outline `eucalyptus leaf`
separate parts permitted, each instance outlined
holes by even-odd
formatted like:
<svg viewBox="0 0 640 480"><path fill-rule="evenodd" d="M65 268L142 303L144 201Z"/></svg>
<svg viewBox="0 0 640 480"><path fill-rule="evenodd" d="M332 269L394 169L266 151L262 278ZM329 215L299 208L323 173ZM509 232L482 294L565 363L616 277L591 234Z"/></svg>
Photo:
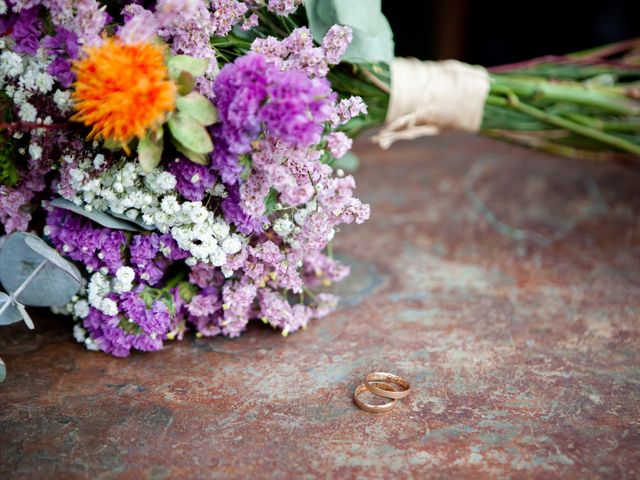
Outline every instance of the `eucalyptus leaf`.
<svg viewBox="0 0 640 480"><path fill-rule="evenodd" d="M4 381L6 377L6 366L3 360L0 357L0 382Z"/></svg>
<svg viewBox="0 0 640 480"><path fill-rule="evenodd" d="M182 71L190 74L194 77L202 76L205 73L209 63L208 59L192 57L185 55L176 55L169 58L168 62L169 74L172 79L178 79Z"/></svg>
<svg viewBox="0 0 640 480"><path fill-rule="evenodd" d="M114 216L109 213L97 210L87 210L83 207L77 205L70 201L63 198L57 198L48 203L49 205L71 211L87 218L105 227L115 229L137 232L140 229L133 223Z"/></svg>
<svg viewBox="0 0 640 480"><path fill-rule="evenodd" d="M143 170L148 173L154 170L160 163L163 150L163 141L162 130L157 134L153 132L147 134L139 141L137 149L138 157L140 163Z"/></svg>
<svg viewBox="0 0 640 480"><path fill-rule="evenodd" d="M66 305L81 287L81 275L74 265L67 261L36 236L25 232L17 232L10 235L0 250L0 282L7 292L15 292L17 301L28 306L48 307Z"/></svg>
<svg viewBox="0 0 640 480"><path fill-rule="evenodd" d="M341 169L347 172L353 172L357 170L360 163L359 158L355 154L351 152L347 152L345 155L338 159L337 158L333 164L334 171L336 169Z"/></svg>
<svg viewBox="0 0 640 480"><path fill-rule="evenodd" d="M394 49L393 34L389 24L381 9L381 0L303 0L306 10L310 28L315 41L321 44L325 35L332 26L336 24L352 27L353 39L342 60L349 63L360 64L383 62L390 65L394 57Z"/></svg>
<svg viewBox="0 0 640 480"><path fill-rule="evenodd" d="M8 306L6 310L0 314L0 325L7 325L15 323L22 321L22 316L18 310L15 304L13 304ZM10 301L10 296L3 292L0 292L0 309L6 302Z"/></svg>
<svg viewBox="0 0 640 480"><path fill-rule="evenodd" d="M191 116L181 112L176 112L169 117L168 123L169 129L174 139L188 149L197 153L205 154L213 151L213 144L210 136L205 127Z"/></svg>
<svg viewBox="0 0 640 480"><path fill-rule="evenodd" d="M178 110L187 114L192 117L204 126L212 125L218 121L218 114L217 110L213 105L210 100L200 93L194 91L189 94L178 98L176 104Z"/></svg>
<svg viewBox="0 0 640 480"><path fill-rule="evenodd" d="M142 229L152 231L156 229L153 225L149 225L142 220L142 215L139 213L136 219L132 219L124 213L121 214L110 211L109 213L115 217L132 223L138 226Z"/></svg>

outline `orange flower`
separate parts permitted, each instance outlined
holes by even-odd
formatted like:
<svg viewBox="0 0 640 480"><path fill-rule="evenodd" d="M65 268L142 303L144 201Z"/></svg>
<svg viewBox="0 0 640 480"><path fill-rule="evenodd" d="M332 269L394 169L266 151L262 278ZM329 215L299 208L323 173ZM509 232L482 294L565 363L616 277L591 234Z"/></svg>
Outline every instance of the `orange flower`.
<svg viewBox="0 0 640 480"><path fill-rule="evenodd" d="M135 137L142 138L148 130L159 126L165 121L167 114L175 109L176 91L175 83L170 80L165 60L165 47L145 42L130 44L126 44L118 39L110 38L98 46L88 48L85 56L74 62L73 70L77 77L72 96L77 112L71 119L92 127L89 138L101 138L120 144L128 154L127 144Z"/></svg>

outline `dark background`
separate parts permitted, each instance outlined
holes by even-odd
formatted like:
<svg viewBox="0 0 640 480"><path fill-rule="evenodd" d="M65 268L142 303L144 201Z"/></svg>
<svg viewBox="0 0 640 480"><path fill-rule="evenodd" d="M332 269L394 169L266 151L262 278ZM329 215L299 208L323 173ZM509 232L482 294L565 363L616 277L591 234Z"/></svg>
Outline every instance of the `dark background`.
<svg viewBox="0 0 640 480"><path fill-rule="evenodd" d="M613 42L640 36L640 0L628 1L613 0L594 2L584 1L580 2L557 0L520 1L444 0L382 0L383 9L394 31L396 43L396 55L430 59L456 58L467 62L490 66L515 62L549 54L570 53Z"/></svg>

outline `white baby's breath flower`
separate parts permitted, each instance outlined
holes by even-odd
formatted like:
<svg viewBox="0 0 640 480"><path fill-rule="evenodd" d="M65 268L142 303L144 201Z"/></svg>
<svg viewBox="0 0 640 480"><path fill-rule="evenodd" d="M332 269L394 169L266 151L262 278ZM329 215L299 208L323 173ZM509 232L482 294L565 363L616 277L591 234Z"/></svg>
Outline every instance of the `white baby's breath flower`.
<svg viewBox="0 0 640 480"><path fill-rule="evenodd" d="M240 240L235 236L230 236L223 241L221 246L224 252L229 255L232 255L239 252L242 248L242 244Z"/></svg>
<svg viewBox="0 0 640 480"><path fill-rule="evenodd" d="M84 343L84 342L86 338L87 331L79 324L75 324L73 330L73 335L75 339L78 343Z"/></svg>
<svg viewBox="0 0 640 480"><path fill-rule="evenodd" d="M82 319L86 318L89 314L89 305L87 301L85 300L80 300L74 304L73 307L73 314L77 317Z"/></svg>
<svg viewBox="0 0 640 480"><path fill-rule="evenodd" d="M22 103L18 115L22 121L27 122L35 122L37 118L37 111L35 107L31 104L27 102Z"/></svg>
<svg viewBox="0 0 640 480"><path fill-rule="evenodd" d="M109 298L104 298L102 301L100 310L104 313L109 316L114 316L118 314L118 310L117 303L113 300Z"/></svg>

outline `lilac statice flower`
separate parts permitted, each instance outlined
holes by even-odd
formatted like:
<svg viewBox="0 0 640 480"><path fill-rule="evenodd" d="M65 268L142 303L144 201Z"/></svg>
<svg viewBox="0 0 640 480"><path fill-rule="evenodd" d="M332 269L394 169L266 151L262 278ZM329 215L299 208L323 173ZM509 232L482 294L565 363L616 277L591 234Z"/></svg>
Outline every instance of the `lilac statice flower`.
<svg viewBox="0 0 640 480"><path fill-rule="evenodd" d="M244 331L253 313L252 306L257 294L256 286L251 283L233 282L228 282L224 285L222 294L224 317L221 325L223 335L231 337L237 337Z"/></svg>
<svg viewBox="0 0 640 480"><path fill-rule="evenodd" d="M259 289L258 297L259 301L259 316L265 322L276 328L280 328L285 336L307 325L311 317L311 312L309 308L302 304L290 305L279 293L267 288Z"/></svg>
<svg viewBox="0 0 640 480"><path fill-rule="evenodd" d="M162 278L164 274L164 265L156 260L160 258L161 239L161 235L154 232L146 235L137 235L132 240L129 248L131 265L138 276L150 285L156 285Z"/></svg>
<svg viewBox="0 0 640 480"><path fill-rule="evenodd" d="M267 222L265 217L256 218L252 217L245 212L241 205L241 200L238 186L233 186L228 189L228 196L222 201L222 208L225 220L229 223L235 225L237 230L241 233L248 235L262 232L262 226Z"/></svg>
<svg viewBox="0 0 640 480"><path fill-rule="evenodd" d="M55 35L47 36L42 40L41 44L49 55L55 56L54 60L50 63L47 70L49 74L57 78L64 88L68 88L74 80L74 75L71 71L71 60L77 58L79 51L78 38L77 34L62 27L57 27Z"/></svg>
<svg viewBox="0 0 640 480"><path fill-rule="evenodd" d="M297 146L308 146L319 142L324 122L330 117L333 97L329 83L322 79L311 79L302 73L294 70L283 72L273 65L269 65L263 56L258 54L248 54L223 68L216 80L215 89L217 104L222 123L220 134L225 137L231 152L237 154L245 154L251 151L251 144L262 130L277 137L282 141Z"/></svg>
<svg viewBox="0 0 640 480"><path fill-rule="evenodd" d="M327 143L327 147L332 155L336 158L340 158L344 156L351 148L353 143L352 139L342 132L332 132L326 136Z"/></svg>
<svg viewBox="0 0 640 480"><path fill-rule="evenodd" d="M215 150L210 154L211 162L211 166L219 175L224 184L229 185L234 185L240 181L240 176L244 169L238 160L238 156L231 151L223 133L223 127L220 125L215 125L210 129L213 139Z"/></svg>
<svg viewBox="0 0 640 480"><path fill-rule="evenodd" d="M117 316L109 316L90 306L89 313L82 323L83 327L88 331L90 337L97 345L100 350L104 352L115 356L122 357L128 356L133 345L134 335L129 334L122 330L119 326L121 318Z"/></svg>
<svg viewBox="0 0 640 480"><path fill-rule="evenodd" d="M251 142L256 139L261 130L261 122L259 111L267 95L268 78L270 67L261 55L251 54L238 58L235 62L224 67L216 79L214 89L218 111L223 125L219 133L225 138L231 152L237 154L244 154L251 151Z"/></svg>
<svg viewBox="0 0 640 480"><path fill-rule="evenodd" d="M112 274L124 265L121 247L126 244L126 238L123 231L100 227L86 218L72 212L58 208L52 208L47 216L47 235L57 249L69 258L80 262L94 270L98 270L104 267Z"/></svg>
<svg viewBox="0 0 640 480"><path fill-rule="evenodd" d="M268 9L273 12L277 13L279 15L283 16L287 16L295 12L300 4L302 3L302 0L268 0Z"/></svg>
<svg viewBox="0 0 640 480"><path fill-rule="evenodd" d="M189 322L193 324L198 332L203 335L208 337L218 335L222 332L221 326L222 322L222 303L220 293L218 289L211 287L204 287L202 291L193 297L191 301L187 306L188 318Z"/></svg>
<svg viewBox="0 0 640 480"><path fill-rule="evenodd" d="M345 53L353 38L352 30L349 26L334 25L328 31L322 41L322 49L327 63L334 65L338 64Z"/></svg>
<svg viewBox="0 0 640 480"><path fill-rule="evenodd" d="M301 72L293 71L274 73L267 90L269 101L260 109L260 118L266 125L266 130L286 143L298 147L309 146L319 142L323 129L323 125L331 113L331 106L335 94L332 94L329 82L320 78L310 79Z"/></svg>
<svg viewBox="0 0 640 480"><path fill-rule="evenodd" d="M12 26L12 30L11 35L15 41L14 50L19 53L27 53L35 56L37 51L42 28L42 22L39 17L40 9L39 5L34 7L22 10Z"/></svg>
<svg viewBox="0 0 640 480"><path fill-rule="evenodd" d="M336 104L330 116L330 121L331 127L335 128L345 124L352 119L362 114L366 115L368 111L366 103L362 99L361 97L353 96L342 100Z"/></svg>
<svg viewBox="0 0 640 480"><path fill-rule="evenodd" d="M193 201L199 201L203 199L205 195L214 185L216 181L216 174L210 167L199 165L183 158L180 158L175 161L170 163L168 169L176 178L177 182L177 191L188 200Z"/></svg>
<svg viewBox="0 0 640 480"><path fill-rule="evenodd" d="M157 34L160 27L160 23L153 12L145 9L141 6L136 4L129 4L124 7L122 14L125 22L124 25L117 30L117 34L124 43L133 43L145 41L151 41Z"/></svg>

